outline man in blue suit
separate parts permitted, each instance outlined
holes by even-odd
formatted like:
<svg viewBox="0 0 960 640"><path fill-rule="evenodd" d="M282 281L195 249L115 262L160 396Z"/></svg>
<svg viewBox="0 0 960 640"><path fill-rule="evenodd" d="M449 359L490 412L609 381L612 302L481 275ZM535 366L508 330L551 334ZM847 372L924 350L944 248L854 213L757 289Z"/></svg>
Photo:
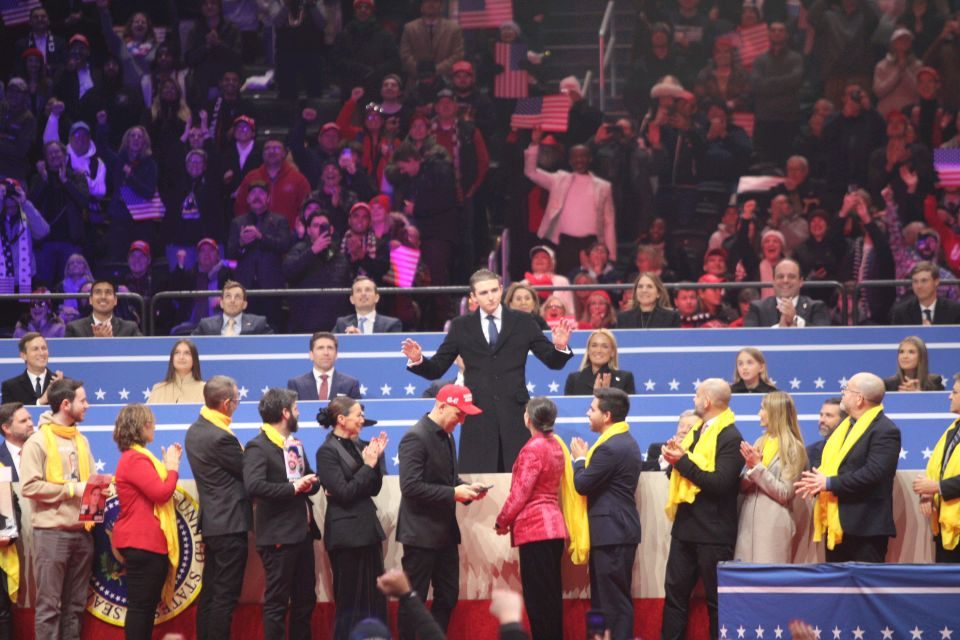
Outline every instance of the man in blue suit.
<svg viewBox="0 0 960 640"><path fill-rule="evenodd" d="M355 399L361 399L360 385L358 380L348 375L335 371L334 367L338 352L338 344L336 336L329 332L316 332L310 338L310 358L313 363L313 368L310 372L288 380L287 388L298 393L299 400L304 401L316 400L328 401L342 394Z"/></svg>
<svg viewBox="0 0 960 640"><path fill-rule="evenodd" d="M22 403L18 402L9 402L0 405L0 430L3 436L3 440L0 444L0 463L5 466L12 467L12 482L19 482L20 452L25 442L34 432L34 427L31 416Z"/></svg>
<svg viewBox="0 0 960 640"><path fill-rule="evenodd" d="M641 451L626 422L629 409L629 397L623 390L612 388L598 388L587 414L591 430L601 436L591 450L582 438L573 438L570 449L574 462L574 482L577 492L587 497L590 540L589 564L591 593L591 607L605 613L612 640L628 640L633 638L633 605L631 589L633 569L638 544L641 540L641 526L635 498L642 462Z"/></svg>
<svg viewBox="0 0 960 640"><path fill-rule="evenodd" d="M377 313L376 306L379 300L376 283L367 276L359 276L352 282L350 301L356 312L350 315L339 317L335 324L334 333L344 333L367 334L395 332L402 332L402 324L399 319Z"/></svg>

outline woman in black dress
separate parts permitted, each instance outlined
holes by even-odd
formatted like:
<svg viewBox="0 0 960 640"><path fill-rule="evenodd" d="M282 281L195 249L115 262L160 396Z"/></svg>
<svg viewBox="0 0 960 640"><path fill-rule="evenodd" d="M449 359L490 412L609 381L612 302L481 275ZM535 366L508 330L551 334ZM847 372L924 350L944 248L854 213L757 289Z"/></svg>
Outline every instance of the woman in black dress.
<svg viewBox="0 0 960 640"><path fill-rule="evenodd" d="M317 475L327 497L327 502L323 536L331 567L336 615L334 640L348 640L352 628L359 621L369 617L386 620L386 600L377 588L376 580L384 571L382 543L385 537L372 497L379 494L385 469L382 456L387 440L385 432L368 442L359 439L360 430L366 424L376 423L365 419L362 405L352 398L339 395L317 414L319 425L332 430L316 453Z"/></svg>
<svg viewBox="0 0 960 640"><path fill-rule="evenodd" d="M568 375L565 386L564 395L592 395L596 387L612 387L620 389L629 394L636 394L633 372L618 369L617 343L613 333L606 329L598 329L589 336L580 371Z"/></svg>
<svg viewBox="0 0 960 640"><path fill-rule="evenodd" d="M747 347L740 350L737 355L731 393L760 393L764 394L777 390L769 378L765 358L761 350L751 347Z"/></svg>
<svg viewBox="0 0 960 640"><path fill-rule="evenodd" d="M638 275L634 283L632 308L620 313L617 322L617 327L621 329L632 328L680 328L680 317L678 312L672 308L669 295L659 277L655 273L643 272Z"/></svg>
<svg viewBox="0 0 960 640"><path fill-rule="evenodd" d="M897 374L884 379L886 391L901 391L906 392L929 391L944 391L943 378L939 375L929 373L929 363L928 352L924 342L921 338L914 336L908 336L902 340L898 348L897 365Z"/></svg>

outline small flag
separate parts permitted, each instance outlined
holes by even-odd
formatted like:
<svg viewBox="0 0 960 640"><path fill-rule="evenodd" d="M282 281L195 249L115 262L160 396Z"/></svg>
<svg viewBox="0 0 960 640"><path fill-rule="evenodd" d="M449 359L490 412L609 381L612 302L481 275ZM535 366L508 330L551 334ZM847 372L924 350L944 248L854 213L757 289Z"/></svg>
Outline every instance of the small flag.
<svg viewBox="0 0 960 640"><path fill-rule="evenodd" d="M938 175L939 181L936 187L945 188L960 188L960 148L955 148L951 149L934 149L934 165Z"/></svg>
<svg viewBox="0 0 960 640"><path fill-rule="evenodd" d="M459 4L457 18L462 29L498 28L505 22L513 20L513 5L512 0L459 0Z"/></svg>
<svg viewBox="0 0 960 640"><path fill-rule="evenodd" d="M39 0L0 0L0 15L5 26L11 26L29 23L29 15L32 10L41 6Z"/></svg>
<svg viewBox="0 0 960 640"><path fill-rule="evenodd" d="M529 74L521 65L526 60L528 49L525 44L496 42L495 47L495 62L503 67L504 71L496 75L494 81L494 96L498 98L526 98L529 94Z"/></svg>
<svg viewBox="0 0 960 640"><path fill-rule="evenodd" d="M744 129L748 136L752 138L755 124L755 114L748 112L734 112L732 115L732 123Z"/></svg>
<svg viewBox="0 0 960 640"><path fill-rule="evenodd" d="M756 58L769 50L769 37L767 24L762 22L758 24L750 27L737 29L737 46L741 65L746 71L750 71L752 65Z"/></svg>
<svg viewBox="0 0 960 640"><path fill-rule="evenodd" d="M532 129L539 126L545 131L560 132L567 132L569 113L571 104L568 96L561 94L539 97L518 99L510 124L512 128L523 129Z"/></svg>
<svg viewBox="0 0 960 640"><path fill-rule="evenodd" d="M140 222L145 221L158 220L162 219L165 213L165 208L158 194L154 194L153 198L144 198L138 195L134 190L127 186L122 186L119 191L121 198L126 205L129 212L134 221Z"/></svg>

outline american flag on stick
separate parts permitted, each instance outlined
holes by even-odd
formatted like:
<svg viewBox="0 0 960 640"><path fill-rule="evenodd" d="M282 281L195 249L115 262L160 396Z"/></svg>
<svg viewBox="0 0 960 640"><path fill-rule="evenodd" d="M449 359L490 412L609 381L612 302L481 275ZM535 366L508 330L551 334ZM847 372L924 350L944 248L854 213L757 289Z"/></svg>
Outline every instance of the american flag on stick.
<svg viewBox="0 0 960 640"><path fill-rule="evenodd" d="M939 181L937 186L944 188L960 188L960 148L952 149L934 149L934 165L938 175Z"/></svg>
<svg viewBox="0 0 960 640"><path fill-rule="evenodd" d="M9 26L24 24L29 23L29 14L33 9L41 6L39 0L0 0L0 12L4 25Z"/></svg>
<svg viewBox="0 0 960 640"><path fill-rule="evenodd" d="M527 71L520 66L526 60L528 49L526 45L515 43L511 44L498 42L495 45L495 62L503 67L504 71L496 75L494 81L494 96L498 98L526 98L529 94L529 76Z"/></svg>
<svg viewBox="0 0 960 640"><path fill-rule="evenodd" d="M122 186L119 191L121 198L126 205L133 220L138 222L156 220L162 219L165 213L165 208L159 196L155 194L152 198L144 198L138 195L134 190L127 186Z"/></svg>
<svg viewBox="0 0 960 640"><path fill-rule="evenodd" d="M505 22L513 20L513 5L512 0L459 0L457 18L462 29L498 28Z"/></svg>
<svg viewBox="0 0 960 640"><path fill-rule="evenodd" d="M768 28L766 23L760 23L750 27L737 29L737 46L739 53L741 65L745 70L749 71L755 59L769 50L769 41Z"/></svg>
<svg viewBox="0 0 960 640"><path fill-rule="evenodd" d="M569 113L571 105L569 97L562 94L539 97L518 99L510 124L512 128L521 129L532 129L539 126L545 131L554 132L567 132Z"/></svg>

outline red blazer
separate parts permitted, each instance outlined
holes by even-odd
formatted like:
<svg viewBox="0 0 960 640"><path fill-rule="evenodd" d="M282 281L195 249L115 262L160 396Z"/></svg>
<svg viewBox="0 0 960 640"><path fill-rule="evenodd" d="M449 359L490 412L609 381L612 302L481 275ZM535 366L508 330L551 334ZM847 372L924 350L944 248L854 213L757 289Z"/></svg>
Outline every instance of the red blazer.
<svg viewBox="0 0 960 640"><path fill-rule="evenodd" d="M551 434L536 434L523 446L513 467L510 493L495 522L504 527L511 527L513 546L544 540L566 539L567 533L559 501L559 491L563 475L564 459L562 448Z"/></svg>
<svg viewBox="0 0 960 640"><path fill-rule="evenodd" d="M178 479L178 472L169 471L165 482L161 480L151 461L145 456L132 450L122 452L116 471L115 479L120 507L120 514L113 528L113 544L117 549L134 548L161 554L167 554L167 543L160 527L159 521L153 512L155 505L164 503L173 495Z"/></svg>

